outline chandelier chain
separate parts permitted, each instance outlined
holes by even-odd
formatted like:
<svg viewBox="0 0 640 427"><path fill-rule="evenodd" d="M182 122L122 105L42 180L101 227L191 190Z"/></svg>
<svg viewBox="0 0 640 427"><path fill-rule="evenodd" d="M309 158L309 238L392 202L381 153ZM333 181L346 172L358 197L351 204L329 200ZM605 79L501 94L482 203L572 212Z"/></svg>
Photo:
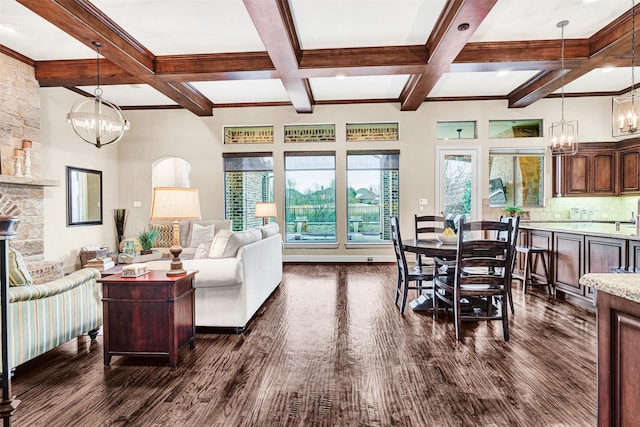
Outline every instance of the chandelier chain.
<svg viewBox="0 0 640 427"><path fill-rule="evenodd" d="M561 26L561 73L562 71L561 78L561 122L564 122L564 96L565 74L565 46L564 29L566 24Z"/></svg>
<svg viewBox="0 0 640 427"><path fill-rule="evenodd" d="M631 40L632 44L631 55L631 65L632 87L632 95L631 102L633 107L635 92L636 94L635 81L635 0L632 0L632 29Z"/></svg>

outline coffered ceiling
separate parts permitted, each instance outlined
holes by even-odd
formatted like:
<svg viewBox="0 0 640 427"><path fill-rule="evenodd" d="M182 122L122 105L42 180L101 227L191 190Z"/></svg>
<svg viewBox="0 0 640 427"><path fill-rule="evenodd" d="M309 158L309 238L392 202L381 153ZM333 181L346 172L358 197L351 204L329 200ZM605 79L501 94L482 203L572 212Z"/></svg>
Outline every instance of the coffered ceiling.
<svg viewBox="0 0 640 427"><path fill-rule="evenodd" d="M616 95L629 91L631 83L632 0L167 0L0 0L0 51L34 66L41 87L65 86L80 93L92 94L95 88L96 54L91 42L102 42L100 72L105 98L126 108L185 108L200 116L215 114L215 108L232 106L291 105L298 113L310 113L318 103L397 102L402 110L415 111L426 101L457 99L507 99L511 108L525 107L546 96L557 96L561 87L561 31L556 24L564 19L570 22L565 28L565 96Z"/></svg>

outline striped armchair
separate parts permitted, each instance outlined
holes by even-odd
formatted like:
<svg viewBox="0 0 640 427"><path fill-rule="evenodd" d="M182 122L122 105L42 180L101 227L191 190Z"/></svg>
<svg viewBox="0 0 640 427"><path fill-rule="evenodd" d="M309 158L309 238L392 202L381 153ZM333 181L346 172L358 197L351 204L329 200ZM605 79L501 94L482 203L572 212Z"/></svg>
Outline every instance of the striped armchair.
<svg viewBox="0 0 640 427"><path fill-rule="evenodd" d="M38 285L10 286L9 291L10 329L9 333L10 347L10 366L15 367L40 355L86 332L94 340L102 323L101 285L96 280L100 278L100 271L93 269L85 268L58 279Z"/></svg>

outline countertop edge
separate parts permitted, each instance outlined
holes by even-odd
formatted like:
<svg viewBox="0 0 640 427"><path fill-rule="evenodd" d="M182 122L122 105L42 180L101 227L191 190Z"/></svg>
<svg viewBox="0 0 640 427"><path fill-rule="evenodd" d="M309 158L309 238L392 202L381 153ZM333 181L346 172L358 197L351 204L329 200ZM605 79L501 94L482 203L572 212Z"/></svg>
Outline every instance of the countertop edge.
<svg viewBox="0 0 640 427"><path fill-rule="evenodd" d="M587 273L580 278L579 283L584 286L592 287L599 291L605 292L640 304L640 274L630 273L626 274L606 273Z"/></svg>

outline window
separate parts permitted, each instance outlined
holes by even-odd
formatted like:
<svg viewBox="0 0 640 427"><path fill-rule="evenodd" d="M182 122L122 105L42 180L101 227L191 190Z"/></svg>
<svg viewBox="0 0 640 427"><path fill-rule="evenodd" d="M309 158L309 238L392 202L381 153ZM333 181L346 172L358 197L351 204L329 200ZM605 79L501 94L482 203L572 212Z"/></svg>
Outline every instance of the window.
<svg viewBox="0 0 640 427"><path fill-rule="evenodd" d="M437 139L442 140L471 139L476 139L476 121L457 121L447 122L437 121Z"/></svg>
<svg viewBox="0 0 640 427"><path fill-rule="evenodd" d="M531 120L490 120L488 126L489 134L489 138L515 138L538 137L542 136L542 119L533 119Z"/></svg>
<svg viewBox="0 0 640 427"><path fill-rule="evenodd" d="M225 201L225 218L232 220L232 229L236 231L242 230L252 227L262 225L263 219L255 217L255 202L266 202L273 201L273 160L272 153L223 153L224 165Z"/></svg>
<svg viewBox="0 0 640 427"><path fill-rule="evenodd" d="M530 207L543 206L544 196L544 150L498 150L494 149L489 151L489 164L490 206L495 207L510 205Z"/></svg>
<svg viewBox="0 0 640 427"><path fill-rule="evenodd" d="M335 202L336 198L335 185L335 152L285 152L285 205L286 225L285 242L312 243L336 243L336 211Z"/></svg>
<svg viewBox="0 0 640 427"><path fill-rule="evenodd" d="M373 242L390 241L389 224L389 216L398 215L399 199L399 151L384 150L386 151L347 151L347 193L348 207L347 212L348 238L349 242Z"/></svg>

